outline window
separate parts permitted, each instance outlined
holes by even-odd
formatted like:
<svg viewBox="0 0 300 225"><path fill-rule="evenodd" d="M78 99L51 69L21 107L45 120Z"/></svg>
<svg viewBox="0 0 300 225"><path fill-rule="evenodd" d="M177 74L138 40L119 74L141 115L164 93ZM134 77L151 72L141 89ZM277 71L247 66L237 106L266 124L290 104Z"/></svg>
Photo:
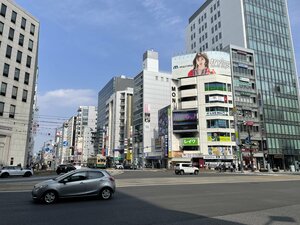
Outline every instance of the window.
<svg viewBox="0 0 300 225"><path fill-rule="evenodd" d="M23 90L22 98L22 102L27 102L28 91L27 90Z"/></svg>
<svg viewBox="0 0 300 225"><path fill-rule="evenodd" d="M4 63L6 64L4 64L3 72L3 76L4 76L8 77L9 73L9 66L10 68L9 64Z"/></svg>
<svg viewBox="0 0 300 225"><path fill-rule="evenodd" d="M29 56L27 56L26 66L29 68L31 67L31 57Z"/></svg>
<svg viewBox="0 0 300 225"><path fill-rule="evenodd" d="M15 116L15 110L16 106L14 105L10 105L9 118L14 118Z"/></svg>
<svg viewBox="0 0 300 225"><path fill-rule="evenodd" d="M222 91L226 91L226 85L225 83L213 82L211 83L205 83L205 91L216 91L214 90Z"/></svg>
<svg viewBox="0 0 300 225"><path fill-rule="evenodd" d="M104 176L102 172L98 171L89 171L88 174L88 179L96 179L100 178Z"/></svg>
<svg viewBox="0 0 300 225"><path fill-rule="evenodd" d="M68 183L69 182L74 182L83 180L87 179L87 177L86 172L82 171L84 172L79 172L74 174L64 179L64 180L66 179Z"/></svg>
<svg viewBox="0 0 300 225"><path fill-rule="evenodd" d="M229 128L229 121L227 120L218 119L214 120L207 120L207 128Z"/></svg>
<svg viewBox="0 0 300 225"><path fill-rule="evenodd" d="M15 23L16 22L17 14L15 11L12 11L11 20L12 23Z"/></svg>
<svg viewBox="0 0 300 225"><path fill-rule="evenodd" d="M24 36L25 35L21 34L19 36L19 45L22 46L23 46L24 42Z"/></svg>
<svg viewBox="0 0 300 225"><path fill-rule="evenodd" d="M11 58L12 48L11 46L7 45L6 53L6 57L10 59Z"/></svg>
<svg viewBox="0 0 300 225"><path fill-rule="evenodd" d="M28 46L28 50L32 52L33 46L33 40L29 39Z"/></svg>
<svg viewBox="0 0 300 225"><path fill-rule="evenodd" d="M21 24L21 28L25 30L26 24L26 20L23 16L22 19Z"/></svg>
<svg viewBox="0 0 300 225"><path fill-rule="evenodd" d="M31 24L30 30L30 34L34 35L35 31L35 25L33 24Z"/></svg>
<svg viewBox="0 0 300 225"><path fill-rule="evenodd" d="M20 69L16 68L15 67L14 79L15 81L19 81L20 71Z"/></svg>
<svg viewBox="0 0 300 225"><path fill-rule="evenodd" d="M4 102L0 102L0 116L3 116L4 110Z"/></svg>
<svg viewBox="0 0 300 225"><path fill-rule="evenodd" d="M18 51L17 54L16 62L21 63L22 59L22 52L20 51Z"/></svg>
<svg viewBox="0 0 300 225"><path fill-rule="evenodd" d="M25 72L24 83L25 84L29 85L27 84L29 84L30 74L27 72Z"/></svg>
<svg viewBox="0 0 300 225"><path fill-rule="evenodd" d="M13 86L12 90L12 94L11 98L13 99L17 99L17 97L18 87L14 86Z"/></svg>
<svg viewBox="0 0 300 225"><path fill-rule="evenodd" d="M0 15L4 17L6 16L6 12L7 6L6 5L2 3L1 8Z"/></svg>
<svg viewBox="0 0 300 225"><path fill-rule="evenodd" d="M2 35L3 34L4 24L5 23L0 22L0 34Z"/></svg>
<svg viewBox="0 0 300 225"><path fill-rule="evenodd" d="M14 163L14 158L12 156L10 159L10 165L13 165Z"/></svg>
<svg viewBox="0 0 300 225"><path fill-rule="evenodd" d="M6 96L7 84L7 83L2 82L1 84L1 88L0 95L5 96Z"/></svg>
<svg viewBox="0 0 300 225"><path fill-rule="evenodd" d="M14 29L12 28L9 29L9 34L8 39L12 41L13 41L14 35Z"/></svg>

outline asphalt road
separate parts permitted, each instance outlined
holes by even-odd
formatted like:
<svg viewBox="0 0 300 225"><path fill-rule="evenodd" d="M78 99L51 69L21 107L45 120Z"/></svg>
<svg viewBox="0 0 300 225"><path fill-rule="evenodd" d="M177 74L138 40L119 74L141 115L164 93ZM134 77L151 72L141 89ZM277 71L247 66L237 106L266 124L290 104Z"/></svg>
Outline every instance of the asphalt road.
<svg viewBox="0 0 300 225"><path fill-rule="evenodd" d="M15 186L15 189L0 191L0 225L86 225L92 224L131 225L169 224L180 225L205 224L262 224L266 225L287 224L300 224L300 197L299 193L300 183L300 176L265 176L222 174L208 174L197 176L192 175L176 176L169 172L135 172L131 171L115 175L118 187L113 199L109 201L98 200L93 198L85 199L65 200L53 205L36 204L32 202L31 197L27 184L38 181L19 178L13 178L0 182L0 189L8 185Z"/></svg>

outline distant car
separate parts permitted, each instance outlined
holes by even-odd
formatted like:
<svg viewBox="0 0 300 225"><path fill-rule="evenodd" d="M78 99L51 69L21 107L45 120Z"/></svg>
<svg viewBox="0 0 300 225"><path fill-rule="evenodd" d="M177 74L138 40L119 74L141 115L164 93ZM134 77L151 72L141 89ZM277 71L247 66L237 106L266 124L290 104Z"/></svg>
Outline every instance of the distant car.
<svg viewBox="0 0 300 225"><path fill-rule="evenodd" d="M124 169L124 168L123 164L119 163L118 162L115 166L115 169Z"/></svg>
<svg viewBox="0 0 300 225"><path fill-rule="evenodd" d="M122 167L124 167L124 169L131 169L136 170L137 168L137 166L132 164L126 164Z"/></svg>
<svg viewBox="0 0 300 225"><path fill-rule="evenodd" d="M5 178L9 177L10 176L20 176L29 177L33 175L33 170L31 169L26 169L19 166L6 166L1 169L0 170L0 177Z"/></svg>
<svg viewBox="0 0 300 225"><path fill-rule="evenodd" d="M175 166L175 174L181 174L179 175L188 174L186 173L191 174L195 174L195 175L199 174L199 170L198 168L193 166L192 163L177 163Z"/></svg>
<svg viewBox="0 0 300 225"><path fill-rule="evenodd" d="M75 170L69 172L54 179L45 181L39 183L34 186L32 192L32 196L33 200L42 202L48 204L55 203L58 199L65 198L81 197L92 196L97 196L102 199L106 200L110 199L115 191L115 180L108 172L104 170L94 169L81 169Z"/></svg>
<svg viewBox="0 0 300 225"><path fill-rule="evenodd" d="M73 170L76 170L76 167L71 164L60 164L62 165L58 165L56 171L56 172L59 176L61 173L66 173Z"/></svg>

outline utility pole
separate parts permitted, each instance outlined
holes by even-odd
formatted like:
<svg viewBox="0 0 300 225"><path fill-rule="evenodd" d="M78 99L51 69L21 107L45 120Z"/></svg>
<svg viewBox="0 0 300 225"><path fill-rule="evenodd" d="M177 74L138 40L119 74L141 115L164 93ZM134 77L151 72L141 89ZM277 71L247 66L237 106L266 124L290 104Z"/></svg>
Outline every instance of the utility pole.
<svg viewBox="0 0 300 225"><path fill-rule="evenodd" d="M240 139L239 126L237 116L237 109L235 106L233 109L235 129L236 135L236 145L237 153L240 159L240 163L241 173L244 173L243 158L241 148L242 147Z"/></svg>

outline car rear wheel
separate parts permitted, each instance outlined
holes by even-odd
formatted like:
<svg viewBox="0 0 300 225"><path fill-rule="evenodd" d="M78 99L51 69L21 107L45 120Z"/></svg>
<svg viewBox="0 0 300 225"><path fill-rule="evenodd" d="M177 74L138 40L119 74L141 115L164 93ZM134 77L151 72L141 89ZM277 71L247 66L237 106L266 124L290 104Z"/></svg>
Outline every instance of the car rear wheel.
<svg viewBox="0 0 300 225"><path fill-rule="evenodd" d="M43 202L47 204L51 204L55 202L56 202L58 197L56 192L54 191L47 191L43 196L42 198Z"/></svg>
<svg viewBox="0 0 300 225"><path fill-rule="evenodd" d="M24 177L28 177L32 176L32 173L30 172L26 172L24 175Z"/></svg>
<svg viewBox="0 0 300 225"><path fill-rule="evenodd" d="M199 174L199 170L195 170L194 173L196 175L198 175Z"/></svg>
<svg viewBox="0 0 300 225"><path fill-rule="evenodd" d="M104 200L107 200L111 198L113 193L111 189L107 187L105 188L103 188L100 192L100 198Z"/></svg>

